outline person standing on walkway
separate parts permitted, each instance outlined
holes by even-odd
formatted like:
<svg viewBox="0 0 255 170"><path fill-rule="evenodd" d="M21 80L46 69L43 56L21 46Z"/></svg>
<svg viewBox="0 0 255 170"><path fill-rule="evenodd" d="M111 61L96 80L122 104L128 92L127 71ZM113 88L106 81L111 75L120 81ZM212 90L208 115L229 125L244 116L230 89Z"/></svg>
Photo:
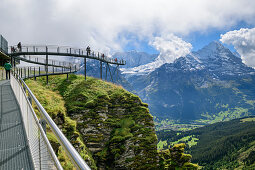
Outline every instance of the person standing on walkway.
<svg viewBox="0 0 255 170"><path fill-rule="evenodd" d="M4 64L4 66L6 73L6 79L9 79L10 79L10 71L12 67L10 63L8 62ZM9 77L9 78L8 78L8 77Z"/></svg>
<svg viewBox="0 0 255 170"><path fill-rule="evenodd" d="M17 47L21 53L22 50L20 49L22 49L21 44L21 42L19 42L17 46Z"/></svg>
<svg viewBox="0 0 255 170"><path fill-rule="evenodd" d="M88 46L86 49L88 57L90 55L91 51L90 47Z"/></svg>

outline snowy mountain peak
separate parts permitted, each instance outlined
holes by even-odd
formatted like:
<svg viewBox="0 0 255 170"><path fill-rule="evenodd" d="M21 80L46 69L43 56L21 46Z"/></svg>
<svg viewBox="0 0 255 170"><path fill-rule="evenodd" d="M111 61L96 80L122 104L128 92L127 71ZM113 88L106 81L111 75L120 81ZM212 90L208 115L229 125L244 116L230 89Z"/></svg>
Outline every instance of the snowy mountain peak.
<svg viewBox="0 0 255 170"><path fill-rule="evenodd" d="M212 42L205 46L204 48L211 49L211 50L215 50L224 49L225 48L220 42L216 41L212 41Z"/></svg>
<svg viewBox="0 0 255 170"><path fill-rule="evenodd" d="M228 48L224 47L221 43L217 41L214 41L212 42L206 46L196 52L201 59L210 57L221 56L229 54L231 54L231 52Z"/></svg>

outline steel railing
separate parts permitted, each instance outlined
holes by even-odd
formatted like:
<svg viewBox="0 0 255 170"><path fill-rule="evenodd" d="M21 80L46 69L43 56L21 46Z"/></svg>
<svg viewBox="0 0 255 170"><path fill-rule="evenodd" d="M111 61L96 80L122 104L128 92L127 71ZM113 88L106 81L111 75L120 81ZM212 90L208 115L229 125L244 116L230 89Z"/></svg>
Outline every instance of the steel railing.
<svg viewBox="0 0 255 170"><path fill-rule="evenodd" d="M22 78L29 78L42 76L51 75L67 74L72 73L79 71L80 67L75 65L75 67L71 67L67 68L65 67L61 67L47 66L49 67L44 66L40 66L22 67L14 67L12 70Z"/></svg>
<svg viewBox="0 0 255 170"><path fill-rule="evenodd" d="M84 57L98 60L112 64L124 65L127 63L123 59L119 60L109 57L104 54L100 52L94 51L92 50L88 53L86 49L80 48L75 48L66 46L46 45L22 45L21 48L16 47L18 46L13 46L9 47L9 55L13 56L24 55L47 55L45 54L54 55L73 56L80 57Z"/></svg>
<svg viewBox="0 0 255 170"><path fill-rule="evenodd" d="M20 60L27 62L36 64L45 65L53 66L58 67L67 67L65 68L74 67L80 65L80 62L77 63L64 61L49 59L48 58L48 62L45 57L41 57L28 55L20 55L14 58Z"/></svg>
<svg viewBox="0 0 255 170"><path fill-rule="evenodd" d="M55 154L43 129L33 109L32 104L33 103L35 104L40 113L40 117L43 118L54 134L60 144L64 149L70 159L74 165L78 169L90 169L89 167L82 158L58 127L54 122L28 87L21 77L13 72L10 82L15 95L20 106L27 136L30 150L32 157L35 169L63 169Z"/></svg>

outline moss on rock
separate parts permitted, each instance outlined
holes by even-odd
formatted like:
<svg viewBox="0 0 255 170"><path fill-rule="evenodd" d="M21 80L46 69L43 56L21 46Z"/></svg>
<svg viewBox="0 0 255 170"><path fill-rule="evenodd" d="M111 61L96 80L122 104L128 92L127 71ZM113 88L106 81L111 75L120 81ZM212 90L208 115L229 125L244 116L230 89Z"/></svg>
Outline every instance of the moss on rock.
<svg viewBox="0 0 255 170"><path fill-rule="evenodd" d="M69 132L65 133L69 136L74 129L77 129L78 133L84 143L92 154L98 168L101 169L158 169L158 155L156 147L157 141L153 122L153 118L149 113L148 105L142 102L139 97L125 90L121 87L113 84L89 77L88 77L86 82L83 76L70 75L68 82L65 76L53 76L49 77L49 85L44 87L60 93L65 102L65 106L68 116L77 123L74 126L72 121L68 120L72 127L70 128L63 126ZM38 81L41 85L45 85L44 78L39 78Z"/></svg>

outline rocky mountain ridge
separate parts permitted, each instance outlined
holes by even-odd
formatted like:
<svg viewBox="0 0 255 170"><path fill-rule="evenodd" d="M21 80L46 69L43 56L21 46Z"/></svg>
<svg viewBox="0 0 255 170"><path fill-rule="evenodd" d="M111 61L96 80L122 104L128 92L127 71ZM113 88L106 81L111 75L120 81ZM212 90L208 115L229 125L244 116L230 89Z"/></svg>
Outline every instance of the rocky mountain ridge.
<svg viewBox="0 0 255 170"><path fill-rule="evenodd" d="M245 65L239 57L234 54L228 49L218 42L213 42L202 49L198 51L177 59L172 63L166 63L153 71L142 75L132 74L124 75L137 93L143 100L149 104L151 112L154 116L168 118L176 120L190 120L205 119L208 121L212 119L211 115L219 116L221 120L227 119L231 119L232 116L236 117L253 114L254 107L253 103L254 99L254 89L255 73L254 69ZM228 108L220 107L228 104ZM222 116L223 113L227 115Z"/></svg>

